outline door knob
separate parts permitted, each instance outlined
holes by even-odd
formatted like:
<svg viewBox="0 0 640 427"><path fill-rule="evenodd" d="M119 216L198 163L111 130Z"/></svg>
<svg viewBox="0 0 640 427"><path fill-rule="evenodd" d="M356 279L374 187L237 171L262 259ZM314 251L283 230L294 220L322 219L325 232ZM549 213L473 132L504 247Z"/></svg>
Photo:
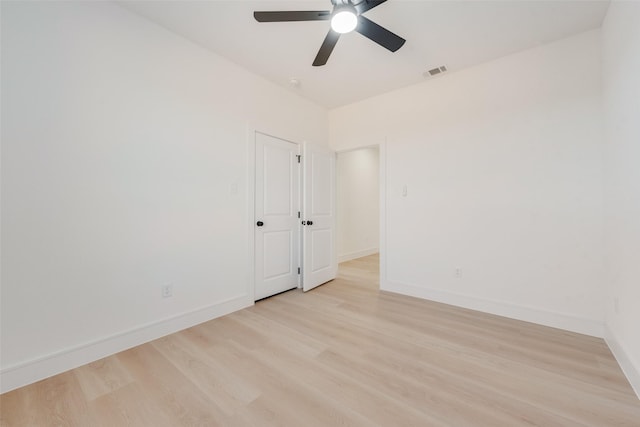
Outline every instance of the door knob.
<svg viewBox="0 0 640 427"><path fill-rule="evenodd" d="M261 221L257 221L256 225L259 227L261 227L265 224Z"/></svg>

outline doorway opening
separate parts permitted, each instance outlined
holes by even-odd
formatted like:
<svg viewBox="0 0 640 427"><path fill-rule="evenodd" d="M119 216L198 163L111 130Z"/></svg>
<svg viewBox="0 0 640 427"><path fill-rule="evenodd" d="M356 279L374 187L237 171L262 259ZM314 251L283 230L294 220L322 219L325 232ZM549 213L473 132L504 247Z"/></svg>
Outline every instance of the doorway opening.
<svg viewBox="0 0 640 427"><path fill-rule="evenodd" d="M379 253L380 243L380 151L379 145L374 145L341 152L337 152L336 168L337 190L337 254L339 263Z"/></svg>

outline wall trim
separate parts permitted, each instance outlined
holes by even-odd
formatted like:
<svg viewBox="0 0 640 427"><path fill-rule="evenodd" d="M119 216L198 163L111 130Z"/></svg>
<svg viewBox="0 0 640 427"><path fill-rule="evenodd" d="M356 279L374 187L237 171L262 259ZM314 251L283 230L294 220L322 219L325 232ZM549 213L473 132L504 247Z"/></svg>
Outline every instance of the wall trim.
<svg viewBox="0 0 640 427"><path fill-rule="evenodd" d="M553 312L530 307L522 306L502 301L497 301L473 296L389 281L381 281L381 290L415 297L488 313L556 328L600 338L604 337L604 323L593 319L582 318L561 313Z"/></svg>
<svg viewBox="0 0 640 427"><path fill-rule="evenodd" d="M635 366L621 342L617 338L610 328L605 323L604 330L604 337L605 341L629 382L636 395L640 400L640 366Z"/></svg>
<svg viewBox="0 0 640 427"><path fill-rule="evenodd" d="M239 310L255 304L247 294L233 297L202 308L172 316L163 320L152 322L118 333L23 362L6 367L0 370L0 393L4 393L100 359L173 333Z"/></svg>
<svg viewBox="0 0 640 427"><path fill-rule="evenodd" d="M338 256L338 263L344 262L374 254L379 252L379 248L376 247L357 251L355 251L344 254Z"/></svg>

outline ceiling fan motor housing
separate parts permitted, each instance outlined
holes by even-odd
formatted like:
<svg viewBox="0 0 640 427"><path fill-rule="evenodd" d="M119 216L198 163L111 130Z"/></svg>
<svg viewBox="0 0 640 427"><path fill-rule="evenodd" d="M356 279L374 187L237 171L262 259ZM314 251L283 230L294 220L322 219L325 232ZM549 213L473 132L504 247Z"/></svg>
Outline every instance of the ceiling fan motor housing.
<svg viewBox="0 0 640 427"><path fill-rule="evenodd" d="M362 3L366 2L366 0L331 0L331 3L335 6L355 6Z"/></svg>

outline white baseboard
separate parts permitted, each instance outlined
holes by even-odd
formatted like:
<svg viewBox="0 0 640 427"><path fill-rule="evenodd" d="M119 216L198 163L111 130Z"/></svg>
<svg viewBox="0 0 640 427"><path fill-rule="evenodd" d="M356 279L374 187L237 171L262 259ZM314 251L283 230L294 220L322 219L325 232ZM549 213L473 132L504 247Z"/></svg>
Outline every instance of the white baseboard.
<svg viewBox="0 0 640 427"><path fill-rule="evenodd" d="M639 399L640 399L640 365L636 366L625 350L622 344L613 333L608 326L605 325L605 340L619 365Z"/></svg>
<svg viewBox="0 0 640 427"><path fill-rule="evenodd" d="M363 250L357 251L352 252L344 254L338 256L338 263L340 263L348 261L366 256L374 254L379 252L379 250L376 246L375 248L371 248Z"/></svg>
<svg viewBox="0 0 640 427"><path fill-rule="evenodd" d="M596 320L576 317L560 313L547 311L535 308L516 305L505 302L486 299L468 295L460 294L405 284L382 281L381 290L397 293L479 311L565 330L601 338L604 334L604 323Z"/></svg>
<svg viewBox="0 0 640 427"><path fill-rule="evenodd" d="M248 295L242 295L199 309L189 312L180 314L90 342L7 367L0 370L0 394L32 383L83 365L136 346L244 308L250 306L254 303Z"/></svg>

